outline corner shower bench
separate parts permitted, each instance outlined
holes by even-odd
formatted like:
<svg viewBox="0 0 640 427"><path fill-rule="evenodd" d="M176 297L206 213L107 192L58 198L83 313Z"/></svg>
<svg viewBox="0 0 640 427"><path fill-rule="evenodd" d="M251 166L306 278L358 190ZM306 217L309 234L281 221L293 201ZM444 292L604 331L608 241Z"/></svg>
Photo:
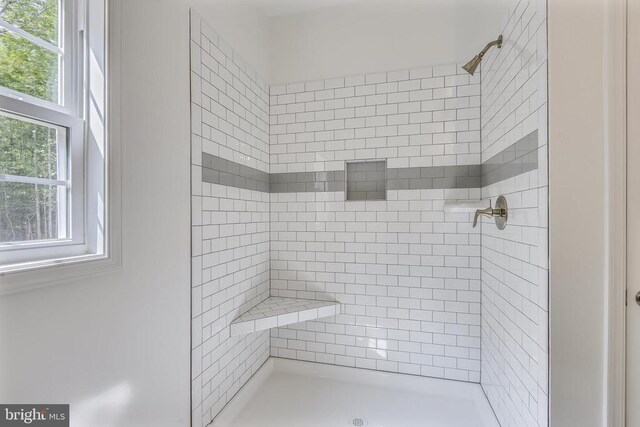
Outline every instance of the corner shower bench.
<svg viewBox="0 0 640 427"><path fill-rule="evenodd" d="M241 315L230 323L230 333L232 336L250 333L301 322L311 320L333 316L340 313L340 303L335 301L329 301L274 297L270 297L265 300Z"/></svg>

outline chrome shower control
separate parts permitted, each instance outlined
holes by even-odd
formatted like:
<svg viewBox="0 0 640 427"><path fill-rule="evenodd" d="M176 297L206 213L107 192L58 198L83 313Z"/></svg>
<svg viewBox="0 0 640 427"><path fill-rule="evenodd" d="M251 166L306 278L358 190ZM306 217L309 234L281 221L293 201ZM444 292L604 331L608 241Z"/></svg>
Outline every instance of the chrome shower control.
<svg viewBox="0 0 640 427"><path fill-rule="evenodd" d="M636 294L635 299L637 304L640 305L640 291Z"/></svg>

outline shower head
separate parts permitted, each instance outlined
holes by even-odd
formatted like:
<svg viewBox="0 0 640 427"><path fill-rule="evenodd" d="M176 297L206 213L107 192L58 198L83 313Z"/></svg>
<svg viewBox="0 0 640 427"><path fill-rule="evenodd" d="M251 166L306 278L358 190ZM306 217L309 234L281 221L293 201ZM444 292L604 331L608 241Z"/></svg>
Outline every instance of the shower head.
<svg viewBox="0 0 640 427"><path fill-rule="evenodd" d="M462 67L465 71L472 75L474 75L475 72L487 51L493 46L497 46L498 48L502 48L503 37L501 34L497 39L487 44L483 50L471 60L466 64Z"/></svg>
<svg viewBox="0 0 640 427"><path fill-rule="evenodd" d="M479 55L475 55L473 59L463 66L462 68L466 71L471 75L474 75L475 71L479 65L483 57Z"/></svg>

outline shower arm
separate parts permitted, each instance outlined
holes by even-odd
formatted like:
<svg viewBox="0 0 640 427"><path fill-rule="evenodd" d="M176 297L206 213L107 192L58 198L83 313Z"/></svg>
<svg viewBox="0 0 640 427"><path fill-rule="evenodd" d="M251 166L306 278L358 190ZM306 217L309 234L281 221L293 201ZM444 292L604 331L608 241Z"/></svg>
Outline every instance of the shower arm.
<svg viewBox="0 0 640 427"><path fill-rule="evenodd" d="M481 59L491 47L496 46L500 49L502 47L503 37L504 36L500 35L499 38L487 44L478 55Z"/></svg>

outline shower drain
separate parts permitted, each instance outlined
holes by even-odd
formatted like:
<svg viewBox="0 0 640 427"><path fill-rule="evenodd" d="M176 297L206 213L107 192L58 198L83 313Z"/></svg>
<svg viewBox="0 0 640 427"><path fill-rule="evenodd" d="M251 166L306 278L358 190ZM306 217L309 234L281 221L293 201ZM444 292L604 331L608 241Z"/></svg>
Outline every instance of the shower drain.
<svg viewBox="0 0 640 427"><path fill-rule="evenodd" d="M351 426L358 427L365 427L367 426L367 422L362 418L354 418L349 421L349 425Z"/></svg>

